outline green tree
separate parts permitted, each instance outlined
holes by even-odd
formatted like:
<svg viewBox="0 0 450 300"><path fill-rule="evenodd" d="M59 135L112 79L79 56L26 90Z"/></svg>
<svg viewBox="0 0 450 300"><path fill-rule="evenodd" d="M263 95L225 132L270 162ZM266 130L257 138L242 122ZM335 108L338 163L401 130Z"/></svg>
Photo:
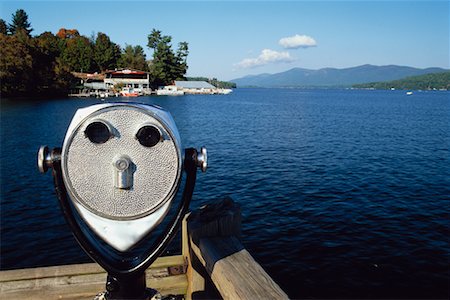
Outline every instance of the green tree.
<svg viewBox="0 0 450 300"><path fill-rule="evenodd" d="M33 29L32 30L31 25L28 21L28 16L26 12L22 9L18 9L12 16L12 22L9 26L9 30L12 34L16 34L16 32L20 29L25 30L25 32L29 35Z"/></svg>
<svg viewBox="0 0 450 300"><path fill-rule="evenodd" d="M67 66L70 71L77 72L93 72L95 68L93 46L88 38L84 36L75 36L69 39L65 39L62 47L61 62L63 65Z"/></svg>
<svg viewBox="0 0 450 300"><path fill-rule="evenodd" d="M21 29L13 35L8 35L0 34L0 67L1 93L2 97L27 96L38 96L43 95L48 96L67 95L68 89L73 79L72 75L59 63L58 58L60 54L59 43L59 39L50 32L45 32L37 37L31 38L25 30Z"/></svg>
<svg viewBox="0 0 450 300"><path fill-rule="evenodd" d="M148 66L146 60L146 56L142 47L138 45L133 47L132 45L126 45L122 53L121 58L119 62L119 66L123 68L135 69L137 70L148 71Z"/></svg>
<svg viewBox="0 0 450 300"><path fill-rule="evenodd" d="M174 55L170 47L171 37L167 36L162 36L161 31L153 29L151 33L148 37L148 47L154 50L152 64L150 70L151 75L153 83L152 85L155 87L166 85L171 83L172 79L171 72L172 66L174 59Z"/></svg>
<svg viewBox="0 0 450 300"><path fill-rule="evenodd" d="M30 89L32 81L33 60L30 49L30 40L26 32L19 31L17 35L8 35L0 34L0 44L2 45L0 48L0 70L1 92L1 97L16 96L21 96L26 94Z"/></svg>
<svg viewBox="0 0 450 300"><path fill-rule="evenodd" d="M176 56L177 62L177 71L175 75L177 80L178 79L185 79L184 75L186 74L188 68L187 61L187 57L189 53L188 47L188 43L186 42L180 42L178 48Z"/></svg>
<svg viewBox="0 0 450 300"><path fill-rule="evenodd" d="M8 28L6 22L2 19L0 19L0 34L5 34L5 36L8 32Z"/></svg>
<svg viewBox="0 0 450 300"><path fill-rule="evenodd" d="M187 77L186 80L189 81L205 81L209 83L218 88L236 88L236 83L224 81L220 81L216 78L208 79L210 78L202 77Z"/></svg>
<svg viewBox="0 0 450 300"><path fill-rule="evenodd" d="M109 69L113 69L117 67L117 63L121 55L121 51L119 46L112 42L106 34L102 33L98 33L95 42L93 50L94 59L96 64L100 71L103 71Z"/></svg>
<svg viewBox="0 0 450 300"><path fill-rule="evenodd" d="M73 75L72 75L68 66L63 64L61 58L57 56L56 61L54 68L54 71L55 79L53 83L53 88L61 94L67 95L67 93L75 81L75 79Z"/></svg>
<svg viewBox="0 0 450 300"><path fill-rule="evenodd" d="M59 39L50 32L45 32L34 39L33 58L33 75L36 94L58 94L61 90L55 86L55 81L57 80L55 70L58 58L60 54Z"/></svg>
<svg viewBox="0 0 450 300"><path fill-rule="evenodd" d="M394 88L396 89L415 90L445 89L448 90L450 89L450 71L445 71L447 72L432 73L421 75L416 76L412 76L397 80L384 82L377 82L358 84L353 85L353 87L358 88L392 89L390 88Z"/></svg>
<svg viewBox="0 0 450 300"><path fill-rule="evenodd" d="M50 32L44 32L35 38L37 47L39 47L41 52L45 54L50 56L55 57L59 56L61 51L60 50L58 37L54 35Z"/></svg>
<svg viewBox="0 0 450 300"><path fill-rule="evenodd" d="M184 78L187 69L187 65L186 61L188 53L188 44L185 42L180 43L176 54L172 49L170 36L163 36L159 30L153 29L151 33L148 36L148 42L147 46L154 51L153 54L153 60L150 67L150 71L153 82L153 87L171 84L175 80Z"/></svg>

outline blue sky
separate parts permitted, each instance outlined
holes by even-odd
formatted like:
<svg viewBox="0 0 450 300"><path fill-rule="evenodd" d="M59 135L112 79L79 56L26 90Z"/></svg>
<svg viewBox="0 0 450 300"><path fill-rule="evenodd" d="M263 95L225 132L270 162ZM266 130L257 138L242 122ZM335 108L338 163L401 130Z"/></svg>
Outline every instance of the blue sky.
<svg viewBox="0 0 450 300"><path fill-rule="evenodd" d="M188 75L214 77L227 80L253 74L281 72L294 67L317 69L327 67L345 68L365 64L385 65L393 64L417 67L438 67L449 68L449 21L450 9L449 0L437 1L232 1L136 1L0 1L0 17L9 23L14 12L21 7L27 12L35 34L39 34L45 31L57 32L59 28L78 29L81 34L88 36L97 32L104 32L115 42L123 46L127 44L144 46L149 59L152 52L146 48L147 36L153 27L172 37L174 46L181 41L187 41L190 47Z"/></svg>

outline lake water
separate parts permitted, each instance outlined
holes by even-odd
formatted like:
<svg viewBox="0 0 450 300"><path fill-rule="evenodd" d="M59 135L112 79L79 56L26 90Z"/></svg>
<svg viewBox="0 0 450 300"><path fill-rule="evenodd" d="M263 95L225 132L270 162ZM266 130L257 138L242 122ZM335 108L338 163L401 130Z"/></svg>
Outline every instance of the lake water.
<svg viewBox="0 0 450 300"><path fill-rule="evenodd" d="M450 101L449 92L416 92L409 96L400 91L318 90L282 89L239 89L226 96L140 97L139 102L158 104L171 112L177 124L185 147L206 145L209 152L209 170L198 178L191 209L223 196L230 196L241 205L243 214L243 242L255 258L292 298L449 298L450 262ZM75 242L61 214L54 193L50 174L39 174L36 167L36 152L40 145L61 146L68 125L76 109L97 103L97 99L62 99L50 101L12 103L2 99L1 113L1 269L8 269L85 262L90 260ZM172 252L180 248L172 245Z"/></svg>

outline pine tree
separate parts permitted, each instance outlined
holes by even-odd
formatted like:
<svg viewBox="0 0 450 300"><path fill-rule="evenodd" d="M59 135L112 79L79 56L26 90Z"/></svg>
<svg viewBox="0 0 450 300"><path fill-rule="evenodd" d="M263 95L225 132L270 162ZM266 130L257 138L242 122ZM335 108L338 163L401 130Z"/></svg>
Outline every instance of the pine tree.
<svg viewBox="0 0 450 300"><path fill-rule="evenodd" d="M8 30L6 22L2 19L0 19L0 32L1 34L5 34L6 35L8 31Z"/></svg>
<svg viewBox="0 0 450 300"><path fill-rule="evenodd" d="M177 61L178 65L177 66L176 79L185 79L184 75L186 74L188 68L187 61L187 57L189 53L188 47L188 43L186 42L181 42L179 44L176 56Z"/></svg>
<svg viewBox="0 0 450 300"><path fill-rule="evenodd" d="M138 45L134 47L131 45L126 45L122 53L121 58L119 61L119 66L123 68L133 69L138 70L147 71L148 67L146 61L146 56L142 47Z"/></svg>
<svg viewBox="0 0 450 300"><path fill-rule="evenodd" d="M18 9L12 16L12 22L9 26L9 30L11 34L15 34L18 30L24 30L29 36L32 30L31 25L28 21L28 16L26 12L22 9Z"/></svg>
<svg viewBox="0 0 450 300"><path fill-rule="evenodd" d="M120 47L114 43L110 41L110 38L106 34L102 33L98 33L94 43L93 53L95 62L100 71L104 71L108 69L112 69L116 67L121 54Z"/></svg>
<svg viewBox="0 0 450 300"><path fill-rule="evenodd" d="M154 87L172 84L173 80L183 79L187 69L187 65L186 61L188 53L188 44L185 42L180 43L177 53L172 50L171 41L172 37L161 35L161 31L153 29L150 35L148 35L148 47L154 50L152 64L150 69Z"/></svg>

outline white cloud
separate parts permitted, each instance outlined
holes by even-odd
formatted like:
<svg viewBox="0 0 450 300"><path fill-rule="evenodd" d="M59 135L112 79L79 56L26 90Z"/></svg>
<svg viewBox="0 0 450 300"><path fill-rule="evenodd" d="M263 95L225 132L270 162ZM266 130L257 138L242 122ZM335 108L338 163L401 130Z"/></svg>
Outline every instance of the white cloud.
<svg viewBox="0 0 450 300"><path fill-rule="evenodd" d="M279 44L283 47L287 49L297 49L301 47L303 48L312 47L316 46L317 44L315 40L311 37L306 35L300 35L296 34L296 35L289 37L282 38L279 40Z"/></svg>
<svg viewBox="0 0 450 300"><path fill-rule="evenodd" d="M239 68L252 68L269 64L270 63L283 63L290 62L294 61L294 57L293 59L288 52L280 52L269 49L264 49L261 53L257 58L247 58L234 65Z"/></svg>

